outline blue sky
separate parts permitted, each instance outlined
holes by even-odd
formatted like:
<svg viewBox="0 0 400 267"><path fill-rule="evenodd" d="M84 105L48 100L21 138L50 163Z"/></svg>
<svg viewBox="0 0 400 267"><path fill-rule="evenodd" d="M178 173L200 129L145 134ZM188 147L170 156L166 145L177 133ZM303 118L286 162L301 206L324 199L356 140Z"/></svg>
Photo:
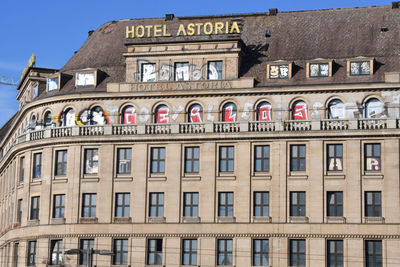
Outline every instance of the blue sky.
<svg viewBox="0 0 400 267"><path fill-rule="evenodd" d="M178 16L207 15L241 13L266 12L271 8L276 8L280 11L288 11L382 5L390 5L392 1L356 0L329 0L317 1L313 0L297 1L281 0L219 1L211 0L191 1L176 0L158 1L118 0L109 1L101 0L79 0L57 1L41 0L37 1L27 0L0 0L0 76L10 76L19 78L32 53L36 53L36 66L50 68L61 68L65 63L83 44L87 37L87 32L96 28L108 21L124 19L162 17L170 12ZM18 110L18 104L16 100L17 90L13 87L0 85L0 127Z"/></svg>

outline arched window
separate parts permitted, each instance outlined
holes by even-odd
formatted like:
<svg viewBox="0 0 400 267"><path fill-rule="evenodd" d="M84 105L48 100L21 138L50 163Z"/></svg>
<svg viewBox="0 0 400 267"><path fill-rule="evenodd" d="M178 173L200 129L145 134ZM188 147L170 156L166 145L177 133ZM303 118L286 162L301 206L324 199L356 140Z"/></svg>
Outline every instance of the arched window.
<svg viewBox="0 0 400 267"><path fill-rule="evenodd" d="M382 102L375 98L372 98L368 100L365 105L364 116L366 118L377 118L381 117L384 110L383 111L383 106Z"/></svg>
<svg viewBox="0 0 400 267"><path fill-rule="evenodd" d="M225 104L222 109L222 121L227 122L235 122L237 119L237 108L235 104L231 102L229 102Z"/></svg>
<svg viewBox="0 0 400 267"><path fill-rule="evenodd" d="M35 115L33 115L32 114L31 119L29 123L29 128L31 129L35 129L37 120Z"/></svg>
<svg viewBox="0 0 400 267"><path fill-rule="evenodd" d="M199 123L203 122L203 110L201 105L199 104L194 104L190 106L188 112L188 121L192 123Z"/></svg>
<svg viewBox="0 0 400 267"><path fill-rule="evenodd" d="M256 112L256 120L259 121L270 121L271 119L271 109L272 107L270 103L266 101L263 101L257 105Z"/></svg>
<svg viewBox="0 0 400 267"><path fill-rule="evenodd" d="M292 119L295 120L307 120L307 104L303 101L300 100L295 102L292 107Z"/></svg>
<svg viewBox="0 0 400 267"><path fill-rule="evenodd" d="M165 123L169 123L169 110L168 106L162 104L157 107L155 111L155 123L163 124Z"/></svg>
<svg viewBox="0 0 400 267"><path fill-rule="evenodd" d="M62 123L62 126L72 126L76 125L76 114L74 109L70 108L68 108L68 109L64 111Z"/></svg>
<svg viewBox="0 0 400 267"><path fill-rule="evenodd" d="M104 110L99 106L94 106L90 111L90 124L93 125L104 125L108 123L107 120Z"/></svg>
<svg viewBox="0 0 400 267"><path fill-rule="evenodd" d="M122 111L121 123L124 124L136 124L136 109L131 105L124 107Z"/></svg>
<svg viewBox="0 0 400 267"><path fill-rule="evenodd" d="M335 100L330 101L328 105L328 118L331 119L344 119L345 115L345 110L344 105L342 101L338 99L333 99Z"/></svg>
<svg viewBox="0 0 400 267"><path fill-rule="evenodd" d="M46 111L48 112L45 112L43 120L44 122L44 127L51 127L52 125L52 115L50 111Z"/></svg>

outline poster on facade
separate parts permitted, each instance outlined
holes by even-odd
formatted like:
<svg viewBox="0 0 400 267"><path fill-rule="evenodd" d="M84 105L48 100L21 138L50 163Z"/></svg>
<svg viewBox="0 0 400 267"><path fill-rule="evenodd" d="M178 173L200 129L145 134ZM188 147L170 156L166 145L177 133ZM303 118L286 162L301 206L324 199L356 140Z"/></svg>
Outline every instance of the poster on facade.
<svg viewBox="0 0 400 267"><path fill-rule="evenodd" d="M293 119L296 120L307 120L307 106L305 102L301 101L297 102L296 102L293 107Z"/></svg>

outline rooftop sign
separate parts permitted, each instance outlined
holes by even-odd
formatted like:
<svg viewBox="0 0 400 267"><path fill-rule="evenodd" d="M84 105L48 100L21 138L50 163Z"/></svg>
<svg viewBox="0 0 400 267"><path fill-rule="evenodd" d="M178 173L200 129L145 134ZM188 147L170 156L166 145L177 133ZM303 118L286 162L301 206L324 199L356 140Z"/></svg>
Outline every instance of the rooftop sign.
<svg viewBox="0 0 400 267"><path fill-rule="evenodd" d="M228 21L224 22L216 22L194 23L190 23L186 25L181 23L176 31L170 32L166 24L146 25L126 26L126 38L132 39L135 38L161 37L182 36L207 35L240 34L240 30L237 22L235 21L231 22Z"/></svg>

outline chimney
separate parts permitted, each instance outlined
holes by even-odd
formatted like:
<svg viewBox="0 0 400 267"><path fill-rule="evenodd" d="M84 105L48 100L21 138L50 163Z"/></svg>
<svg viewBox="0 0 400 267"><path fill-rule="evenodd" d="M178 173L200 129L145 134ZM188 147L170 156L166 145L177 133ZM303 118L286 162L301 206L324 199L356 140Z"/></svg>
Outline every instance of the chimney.
<svg viewBox="0 0 400 267"><path fill-rule="evenodd" d="M172 21L174 18L175 17L174 14L166 14L165 17L165 21Z"/></svg>
<svg viewBox="0 0 400 267"><path fill-rule="evenodd" d="M269 9L269 15L272 16L276 16L278 12L278 9L276 8L273 8Z"/></svg>

